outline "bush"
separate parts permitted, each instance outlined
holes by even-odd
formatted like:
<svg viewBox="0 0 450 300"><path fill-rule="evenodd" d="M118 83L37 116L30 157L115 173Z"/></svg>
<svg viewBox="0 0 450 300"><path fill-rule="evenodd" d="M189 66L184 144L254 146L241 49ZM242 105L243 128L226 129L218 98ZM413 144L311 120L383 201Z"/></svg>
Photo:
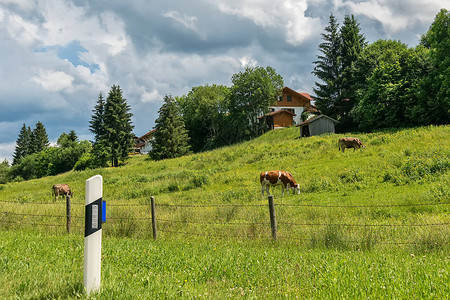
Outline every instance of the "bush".
<svg viewBox="0 0 450 300"><path fill-rule="evenodd" d="M75 164L73 168L73 170L78 171L86 170L87 169L91 169L95 168L95 160L92 156L91 153L84 153L78 160Z"/></svg>

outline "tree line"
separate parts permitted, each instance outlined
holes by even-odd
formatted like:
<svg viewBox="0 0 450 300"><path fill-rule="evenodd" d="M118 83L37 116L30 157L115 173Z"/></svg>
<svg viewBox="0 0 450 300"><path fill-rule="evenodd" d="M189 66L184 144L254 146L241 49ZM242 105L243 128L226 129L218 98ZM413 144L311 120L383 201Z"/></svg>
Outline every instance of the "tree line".
<svg viewBox="0 0 450 300"><path fill-rule="evenodd" d="M319 80L314 86L315 104L320 111L338 120L342 131L357 130L370 131L393 127L407 127L434 124L448 124L450 120L450 18L448 10L442 9L435 18L427 33L423 35L418 46L410 47L400 41L390 40L379 40L368 45L354 16L346 16L341 28L334 16L330 14L329 23L322 35L323 42L319 45L319 52L313 73Z"/></svg>
<svg viewBox="0 0 450 300"><path fill-rule="evenodd" d="M105 167L109 165L117 167L126 160L133 147L133 126L131 120L132 114L119 86L113 85L110 90L105 100L101 92L92 113L89 129L94 135L94 141L79 140L74 130L67 133L62 133L55 146L51 146L43 123L38 122L33 130L24 123L16 141L16 146L13 156L12 166L5 160L0 165L0 185L9 181L18 181L25 180L58 174L72 170L83 170L89 168Z"/></svg>

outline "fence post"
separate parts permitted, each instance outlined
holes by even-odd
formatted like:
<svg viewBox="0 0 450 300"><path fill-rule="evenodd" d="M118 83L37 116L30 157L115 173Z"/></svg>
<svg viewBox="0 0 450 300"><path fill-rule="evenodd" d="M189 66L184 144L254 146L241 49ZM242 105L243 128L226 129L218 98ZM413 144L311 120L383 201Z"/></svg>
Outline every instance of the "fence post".
<svg viewBox="0 0 450 300"><path fill-rule="evenodd" d="M153 239L157 240L157 229L156 224L155 207L155 200L154 196L151 196L151 215L152 223Z"/></svg>
<svg viewBox="0 0 450 300"><path fill-rule="evenodd" d="M71 197L72 196L68 195L66 197L66 225L67 233L70 233L71 221Z"/></svg>
<svg viewBox="0 0 450 300"><path fill-rule="evenodd" d="M277 241L277 225L276 221L274 204L273 197L274 196L270 195L268 197L269 206L270 220L271 224L272 236L273 240Z"/></svg>

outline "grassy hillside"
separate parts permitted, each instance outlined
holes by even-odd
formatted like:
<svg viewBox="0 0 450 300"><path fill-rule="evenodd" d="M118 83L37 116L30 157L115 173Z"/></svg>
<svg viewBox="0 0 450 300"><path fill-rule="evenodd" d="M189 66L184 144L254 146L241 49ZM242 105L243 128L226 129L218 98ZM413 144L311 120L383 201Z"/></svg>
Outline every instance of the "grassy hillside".
<svg viewBox="0 0 450 300"><path fill-rule="evenodd" d="M102 298L199 298L254 297L272 299L276 297L295 298L405 298L442 298L449 294L448 279L450 216L450 126L430 127L397 131L353 135L362 139L368 148L344 153L338 152L337 141L341 134L298 139L298 128L274 131L248 142L182 158L155 162L144 156L133 157L125 167L66 173L62 175L0 186L0 283L0 298L83 298L82 274L84 181L97 173L104 177L104 199L108 202L107 221L104 226ZM277 243L272 242L266 195L261 197L259 173L273 168L290 171L301 185L301 195L281 195L281 187L271 191L275 198L279 239ZM65 201L60 199L52 201L51 186L58 183L68 183L75 192L72 202L73 230L69 236L65 232ZM152 241L149 208L150 195L156 197L158 223L158 241Z"/></svg>
<svg viewBox="0 0 450 300"><path fill-rule="evenodd" d="M300 184L302 195L286 195L281 199L281 188L271 190L275 197L277 219L280 224L280 236L307 239L324 239L327 235L340 236L342 240L381 241L405 241L421 239L439 239L446 227L359 227L299 226L298 223L387 225L440 223L449 222L448 203L450 196L450 126L431 127L357 135L368 147L357 151L348 150L344 153L338 152L337 141L342 135L330 135L299 139L297 128L272 131L254 140L212 151L176 159L154 162L143 156L133 157L125 167L93 170L82 172L70 172L62 175L0 186L0 200L28 203L52 201L51 186L57 183L68 183L74 191L73 203L84 203L84 181L94 174L101 174L104 179L104 198L108 203L108 214L111 218L105 229L112 234L138 234L145 226L135 219L128 222L125 218L148 218L148 207L139 205L149 204L150 196L155 196L157 205L212 205L206 208L158 207L157 217L162 220L171 220L176 222L160 222L160 230L174 231L195 229L188 232L198 234L207 233L239 235L255 237L269 235L267 206L257 207L267 203L267 198L261 196L259 174L265 170L289 170ZM17 210L25 214L30 206L2 203L3 211ZM83 216L83 206L74 206L74 215ZM215 227L202 224L184 224L186 220L202 223L217 223ZM131 208L119 206L124 204L137 204ZM80 227L83 223L83 219L75 219ZM309 207L308 205L331 206L327 207ZM65 209L61 204L59 210L64 213ZM230 226L241 221L241 226ZM364 206L379 205L373 209ZM56 209L46 206L45 211ZM333 206L357 206L353 207L337 207Z"/></svg>

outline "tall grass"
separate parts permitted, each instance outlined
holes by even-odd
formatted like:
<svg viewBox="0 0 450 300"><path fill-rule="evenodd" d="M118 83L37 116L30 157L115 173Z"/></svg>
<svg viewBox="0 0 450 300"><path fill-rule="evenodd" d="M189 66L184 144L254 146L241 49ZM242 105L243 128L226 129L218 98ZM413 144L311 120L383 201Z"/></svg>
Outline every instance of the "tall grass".
<svg viewBox="0 0 450 300"><path fill-rule="evenodd" d="M252 141L180 158L155 162L144 156L132 157L126 166L68 173L29 181L0 185L0 283L0 298L71 298L84 297L80 276L84 207L84 183L90 177L99 173L104 179L104 198L107 202L107 221L103 226L104 237L102 298L152 298L195 297L218 298L245 296L263 298L336 298L346 294L348 298L441 298L448 293L448 252L449 248L450 152L450 126L429 126L398 131L354 134L367 145L367 149L338 151L337 140L344 135L329 135L299 139L297 128L272 131ZM289 170L300 184L302 194L281 196L281 189L274 189L279 240L272 243L266 195L261 197L259 173L273 169ZM53 200L51 186L57 183L68 183L74 191L72 211L72 234L65 234L65 207L63 199ZM159 234L157 241L151 240L149 199L155 195ZM53 265L45 270L44 263Z"/></svg>

